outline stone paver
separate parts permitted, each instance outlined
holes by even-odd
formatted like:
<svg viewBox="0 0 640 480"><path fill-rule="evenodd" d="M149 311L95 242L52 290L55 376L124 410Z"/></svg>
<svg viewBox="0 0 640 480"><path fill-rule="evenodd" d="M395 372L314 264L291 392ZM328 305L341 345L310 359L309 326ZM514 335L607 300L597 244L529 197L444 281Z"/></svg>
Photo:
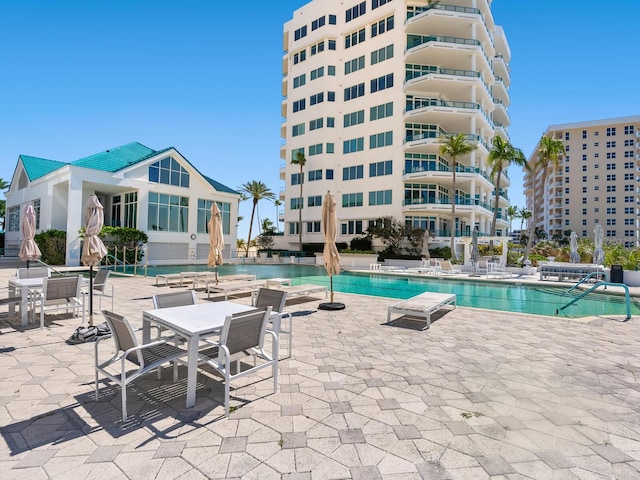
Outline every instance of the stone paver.
<svg viewBox="0 0 640 480"><path fill-rule="evenodd" d="M44 331L32 325L22 329L17 314L0 313L0 478L91 478L274 479L309 480L321 478L448 480L472 478L513 479L640 478L640 325L636 318L623 323L618 316L573 320L462 308L443 314L425 331L385 325L386 307L395 300L337 293L334 300L347 304L345 311L316 310L323 298L299 299L287 306L295 324L293 356L280 362L279 391L274 395L268 371L240 379L232 385L231 402L236 409L225 419L222 401L224 392L220 379L205 369L199 373L196 406L185 409L186 369L181 365L175 385L167 368L160 381L151 373L128 388L129 420L121 422L120 391L103 380L97 402L93 392L93 344L65 344L79 322L64 315L48 315ZM111 276L116 292L116 312L123 313L139 328L143 309L152 308L151 295L177 289L155 286L152 278ZM0 284L6 284L14 269L0 267ZM233 301L250 303L245 295ZM201 292L198 301L208 301Z"/></svg>

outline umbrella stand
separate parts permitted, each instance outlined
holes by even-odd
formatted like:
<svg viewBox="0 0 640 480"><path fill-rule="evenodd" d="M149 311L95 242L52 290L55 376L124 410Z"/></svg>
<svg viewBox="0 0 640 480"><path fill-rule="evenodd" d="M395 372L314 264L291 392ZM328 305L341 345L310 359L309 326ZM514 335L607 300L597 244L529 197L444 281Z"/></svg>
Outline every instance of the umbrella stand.
<svg viewBox="0 0 640 480"><path fill-rule="evenodd" d="M329 274L330 282L330 302L325 302L318 305L318 309L323 310L341 310L345 309L345 304L340 302L334 302L333 281L333 275Z"/></svg>

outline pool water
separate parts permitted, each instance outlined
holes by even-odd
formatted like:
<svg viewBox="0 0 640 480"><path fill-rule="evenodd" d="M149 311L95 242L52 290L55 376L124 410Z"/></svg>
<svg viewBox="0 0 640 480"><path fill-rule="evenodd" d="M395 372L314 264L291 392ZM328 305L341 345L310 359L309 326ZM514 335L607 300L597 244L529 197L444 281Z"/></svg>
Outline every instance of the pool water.
<svg viewBox="0 0 640 480"><path fill-rule="evenodd" d="M555 316L557 311L574 297L566 293L567 287L520 285L508 282L498 282L476 281L468 278L460 279L449 279L445 277L423 276L406 276L344 272L333 277L333 289L337 292L351 293L402 299L406 299L426 291L457 294L457 305L472 307L531 314ZM323 267L296 264L290 265L232 264L219 266L219 275L246 273L256 275L257 278L290 277L293 285L308 283L329 286L329 279ZM625 300L623 296L592 293L559 313L559 317L574 318L596 315L626 315ZM149 266L148 275L153 277L157 274L176 273L187 271L211 271L205 266ZM631 315L640 315L640 307L632 298Z"/></svg>

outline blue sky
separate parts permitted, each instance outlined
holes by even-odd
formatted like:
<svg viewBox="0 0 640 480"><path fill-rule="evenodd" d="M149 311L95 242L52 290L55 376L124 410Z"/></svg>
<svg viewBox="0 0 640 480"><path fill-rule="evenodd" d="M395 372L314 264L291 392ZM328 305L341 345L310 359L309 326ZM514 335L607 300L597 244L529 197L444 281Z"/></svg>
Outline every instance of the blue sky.
<svg viewBox="0 0 640 480"><path fill-rule="evenodd" d="M161 0L57 0L1 0L0 5L0 144L1 148L0 178L10 181L19 154L27 154L66 162L134 141L155 149L174 146L205 174L235 189L250 180L262 180L276 194L283 185L279 179L281 79L282 25L307 0L279 0L271 2L224 2L208 0L165 1ZM619 0L612 5L590 0L493 0L494 21L504 27L512 51L511 142L529 155L547 125L640 114L640 90L638 86L637 21L640 16L639 0ZM523 207L522 173L512 169L511 203ZM240 234L246 236L251 202L242 202ZM275 219L275 207L266 203L260 205L260 216Z"/></svg>

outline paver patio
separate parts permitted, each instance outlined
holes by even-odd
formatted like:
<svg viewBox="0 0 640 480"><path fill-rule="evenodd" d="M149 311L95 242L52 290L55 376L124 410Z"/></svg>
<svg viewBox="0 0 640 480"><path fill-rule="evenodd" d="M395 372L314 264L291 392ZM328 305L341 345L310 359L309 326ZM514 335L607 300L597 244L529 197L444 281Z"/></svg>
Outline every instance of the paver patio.
<svg viewBox="0 0 640 480"><path fill-rule="evenodd" d="M325 297L297 299L286 309L294 313L293 357L280 362L280 390L274 395L267 373L243 379L232 393L232 405L239 406L227 420L224 415L222 383L209 372L199 374L196 407L185 409L186 368L180 367L180 381L173 385L169 368L159 382L152 373L129 389L129 420L122 424L118 389L103 381L98 402L93 398L94 344L68 345L65 341L79 324L79 320L56 315L47 316L47 329L19 327L19 318L0 311L0 479L200 479L204 478L245 479L640 479L640 329L638 320L602 317L578 321L459 307L436 318L428 331L384 325L387 306L397 300L336 293L336 300L346 303L345 311L316 310ZM141 327L142 310L152 308L150 295L174 289L154 286L155 278L112 278L116 289L116 310ZM4 285L14 270L0 268L0 283Z"/></svg>

